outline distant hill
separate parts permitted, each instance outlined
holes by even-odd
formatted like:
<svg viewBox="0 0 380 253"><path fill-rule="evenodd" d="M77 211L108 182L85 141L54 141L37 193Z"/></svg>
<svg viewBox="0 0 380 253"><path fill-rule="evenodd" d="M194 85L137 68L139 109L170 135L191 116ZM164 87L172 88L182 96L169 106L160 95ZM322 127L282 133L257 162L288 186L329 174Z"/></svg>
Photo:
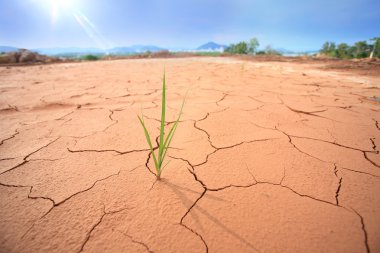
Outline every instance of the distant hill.
<svg viewBox="0 0 380 253"><path fill-rule="evenodd" d="M148 51L153 52L161 51L166 49L159 47L151 45L134 45L129 47L117 47L108 49L92 48L66 47L68 48L44 48L34 49L33 51L37 52L41 54L52 55L74 55L97 54L128 54L143 53Z"/></svg>
<svg viewBox="0 0 380 253"><path fill-rule="evenodd" d="M165 50L167 49L159 47L158 46L148 45L132 45L134 46L126 47L116 47L108 50L109 53L114 54L133 53L141 53L149 51L151 52L155 52Z"/></svg>
<svg viewBox="0 0 380 253"><path fill-rule="evenodd" d="M95 48L85 48L73 47L69 47L67 48L40 48L32 50L38 53L48 55L52 55L71 54L100 54L105 52L101 49Z"/></svg>
<svg viewBox="0 0 380 253"><path fill-rule="evenodd" d="M301 51L295 51L289 50L282 48L276 48L274 50L280 53L285 56L295 56L306 55L310 55L315 54L319 52L319 50L315 50Z"/></svg>
<svg viewBox="0 0 380 253"><path fill-rule="evenodd" d="M14 47L6 46L0 46L0 52L6 53L14 51L18 51L18 48Z"/></svg>
<svg viewBox="0 0 380 253"><path fill-rule="evenodd" d="M224 45L218 44L214 42L209 42L207 43L202 45L197 48L196 50L201 51L222 51L227 47Z"/></svg>

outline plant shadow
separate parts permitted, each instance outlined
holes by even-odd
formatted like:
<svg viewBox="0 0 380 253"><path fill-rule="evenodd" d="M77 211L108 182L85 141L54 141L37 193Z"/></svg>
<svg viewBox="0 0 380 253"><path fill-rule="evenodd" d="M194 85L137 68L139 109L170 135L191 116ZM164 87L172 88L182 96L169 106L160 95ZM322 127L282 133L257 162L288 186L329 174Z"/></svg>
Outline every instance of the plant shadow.
<svg viewBox="0 0 380 253"><path fill-rule="evenodd" d="M204 215L210 220L229 234L250 248L257 252L261 252L257 248L237 233L228 227L215 217L206 210L202 208L198 205L192 206L194 205L194 201L190 199L183 191L199 194L199 192L185 187L174 184L165 179L160 180L166 185L176 194L186 208L192 208L193 211L188 213L193 218L195 222L200 228L200 230L205 230L201 223L197 211ZM210 199L214 201L231 202L222 198L209 195L207 195L207 190L205 194L202 198ZM181 219L181 223L184 221L182 220L186 215Z"/></svg>

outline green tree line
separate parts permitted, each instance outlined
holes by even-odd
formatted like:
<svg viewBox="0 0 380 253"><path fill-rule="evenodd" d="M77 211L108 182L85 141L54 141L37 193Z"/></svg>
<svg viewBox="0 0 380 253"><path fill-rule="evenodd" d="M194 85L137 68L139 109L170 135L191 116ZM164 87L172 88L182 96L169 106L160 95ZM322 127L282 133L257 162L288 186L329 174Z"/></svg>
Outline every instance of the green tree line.
<svg viewBox="0 0 380 253"><path fill-rule="evenodd" d="M266 46L265 50L262 50L258 51L258 47L261 45L256 37L252 38L247 42L245 40L235 44L230 44L224 51L224 52L233 54L237 54L266 55L281 55L281 54L273 49L270 45Z"/></svg>
<svg viewBox="0 0 380 253"><path fill-rule="evenodd" d="M249 54L254 55L259 54L263 54L280 55L280 53L276 51L270 46L266 46L265 50L258 51L258 47L260 46L259 40L257 38L253 38L248 41L249 42L243 41L238 42L240 43L229 45L224 51L224 52L232 54Z"/></svg>
<svg viewBox="0 0 380 253"><path fill-rule="evenodd" d="M232 44L227 47L224 51L228 53L237 54L256 54L258 46L260 45L258 40L257 38L253 38L249 40L249 42L242 41L236 44Z"/></svg>
<svg viewBox="0 0 380 253"><path fill-rule="evenodd" d="M322 47L320 51L321 54L336 58L345 59L375 57L380 57L380 37L376 37L368 41L370 42L364 41L359 41L355 43L355 44L351 46L346 43L335 44L334 42L325 42Z"/></svg>

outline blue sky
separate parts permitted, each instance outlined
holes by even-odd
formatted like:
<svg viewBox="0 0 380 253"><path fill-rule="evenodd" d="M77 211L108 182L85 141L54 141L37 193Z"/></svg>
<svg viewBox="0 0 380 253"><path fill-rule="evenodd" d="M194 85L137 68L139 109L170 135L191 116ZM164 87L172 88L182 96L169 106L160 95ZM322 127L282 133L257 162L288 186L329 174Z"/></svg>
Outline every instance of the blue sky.
<svg viewBox="0 0 380 253"><path fill-rule="evenodd" d="M275 48L284 48L292 50L306 50L319 49L325 40L351 43L380 35L380 0L307 0L299 1L287 0L186 0L83 0L0 0L0 45L6 45L29 48L56 47L103 47L126 46L137 44L151 44L169 48L194 48L209 41L227 44L258 37L262 48L269 44Z"/></svg>

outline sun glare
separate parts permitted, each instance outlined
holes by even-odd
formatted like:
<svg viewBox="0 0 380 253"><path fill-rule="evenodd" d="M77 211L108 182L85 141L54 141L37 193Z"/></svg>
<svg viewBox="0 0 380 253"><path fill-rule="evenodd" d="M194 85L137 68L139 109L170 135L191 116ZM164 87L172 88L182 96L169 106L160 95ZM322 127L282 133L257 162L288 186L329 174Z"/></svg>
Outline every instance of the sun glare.
<svg viewBox="0 0 380 253"><path fill-rule="evenodd" d="M51 21L51 25L53 26L57 25L59 19L66 19L66 21L73 18L76 22L85 32L92 41L99 47L103 49L110 48L110 44L107 40L92 21L81 11L80 4L80 0L30 0L37 3L48 10L50 13Z"/></svg>
<svg viewBox="0 0 380 253"><path fill-rule="evenodd" d="M75 1L73 0L46 0L49 1L52 6L56 6L60 8L73 8L75 3Z"/></svg>
<svg viewBox="0 0 380 253"><path fill-rule="evenodd" d="M35 0L35 2L49 10L51 18L51 20L53 24L57 22L59 16L63 14L71 14L75 11L77 2L76 0Z"/></svg>

